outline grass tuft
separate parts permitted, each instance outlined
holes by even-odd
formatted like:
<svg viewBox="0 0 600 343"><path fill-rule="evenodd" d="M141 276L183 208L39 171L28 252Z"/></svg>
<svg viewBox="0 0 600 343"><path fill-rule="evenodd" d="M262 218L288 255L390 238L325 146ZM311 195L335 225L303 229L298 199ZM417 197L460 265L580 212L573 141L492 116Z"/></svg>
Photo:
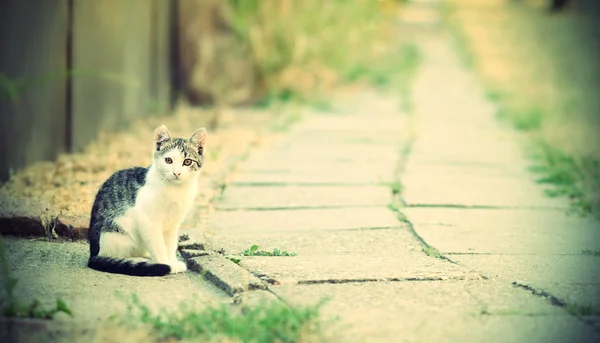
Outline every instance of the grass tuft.
<svg viewBox="0 0 600 343"><path fill-rule="evenodd" d="M297 254L292 252L292 253L285 251L281 251L280 249L276 248L272 252L264 251L259 250L259 246L257 245L252 245L249 249L245 249L240 255L245 256L297 256Z"/></svg>
<svg viewBox="0 0 600 343"><path fill-rule="evenodd" d="M313 337L320 334L322 330L319 312L324 301L314 306L297 307L292 308L280 302L271 302L261 306L240 308L227 303L198 310L191 304L181 303L177 311L167 311L163 310L155 313L147 306L141 303L138 297L134 295L128 306L127 311L121 319L124 325L143 325L151 329L161 340L168 341L178 340L209 341L216 341L267 342L298 342L307 336Z"/></svg>

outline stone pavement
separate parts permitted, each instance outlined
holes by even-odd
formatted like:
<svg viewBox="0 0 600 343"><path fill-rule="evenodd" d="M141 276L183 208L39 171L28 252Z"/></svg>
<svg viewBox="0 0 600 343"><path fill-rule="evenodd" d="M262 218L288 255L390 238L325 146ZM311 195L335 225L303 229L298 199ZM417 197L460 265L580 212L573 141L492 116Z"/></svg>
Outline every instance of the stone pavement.
<svg viewBox="0 0 600 343"><path fill-rule="evenodd" d="M566 216L566 202L544 197L541 189L526 171L527 163L522 157L517 136L501 128L494 118L495 110L474 76L462 65L443 30L435 27L422 30L417 39L424 60L412 88L414 114L402 113L396 96L363 91L337 96L334 111L310 113L276 144L253 155L243 164L216 204L205 233L208 247L235 255L255 244L262 250L294 252L296 256L238 256L240 268L229 262L227 275L221 277L213 256L197 258L191 261L220 281L229 279L239 270L240 287L229 289L230 294L267 287L268 291L289 304L313 304L326 297L323 315L340 318L340 342L565 342L600 341L600 256L586 255L583 250L600 251L600 225L596 220ZM399 181L403 186L400 200L394 193Z"/></svg>

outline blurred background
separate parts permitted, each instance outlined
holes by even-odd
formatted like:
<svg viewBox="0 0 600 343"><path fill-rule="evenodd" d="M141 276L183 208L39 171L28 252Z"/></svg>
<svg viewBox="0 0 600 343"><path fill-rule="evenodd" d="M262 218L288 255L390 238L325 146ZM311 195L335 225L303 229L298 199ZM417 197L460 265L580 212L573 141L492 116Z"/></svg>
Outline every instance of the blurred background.
<svg viewBox="0 0 600 343"><path fill-rule="evenodd" d="M110 0L3 0L0 5L0 128L0 182L37 162L55 160L59 154L81 152L102 132L129 130L135 119L170 116L184 106L211 109L202 113L209 129L217 129L224 109L269 107L277 103L293 102L327 107L329 93L344 86L368 85L408 95L411 76L418 66L419 49L409 30L400 29L397 21L409 4L424 4L438 1L412 0ZM585 213L600 213L600 169L597 136L600 102L599 27L597 23L600 2L595 0L440 0L443 16L440 23L452 36L467 65L478 72L491 100L498 104L498 116L530 138L532 155L539 161L533 171L541 173L540 180L557 186L549 195L571 197Z"/></svg>

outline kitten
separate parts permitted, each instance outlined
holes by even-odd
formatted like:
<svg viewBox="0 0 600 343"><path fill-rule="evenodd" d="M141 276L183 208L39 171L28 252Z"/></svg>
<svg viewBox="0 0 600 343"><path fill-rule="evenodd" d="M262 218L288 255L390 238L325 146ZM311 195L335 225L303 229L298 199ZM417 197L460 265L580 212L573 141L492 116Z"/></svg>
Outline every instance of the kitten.
<svg viewBox="0 0 600 343"><path fill-rule="evenodd" d="M155 147L153 154L153 163L147 168L137 167L118 171L106 180L97 193L92 209L88 236L90 247L89 267L99 271L137 276L161 276L171 273L185 272L186 264L177 260L178 234L179 227L192 204L197 192L197 179L204 160L203 149L206 141L207 131L203 128L197 129L189 139L173 138L164 125L157 128L154 135ZM151 258L152 261L134 261L135 257Z"/></svg>

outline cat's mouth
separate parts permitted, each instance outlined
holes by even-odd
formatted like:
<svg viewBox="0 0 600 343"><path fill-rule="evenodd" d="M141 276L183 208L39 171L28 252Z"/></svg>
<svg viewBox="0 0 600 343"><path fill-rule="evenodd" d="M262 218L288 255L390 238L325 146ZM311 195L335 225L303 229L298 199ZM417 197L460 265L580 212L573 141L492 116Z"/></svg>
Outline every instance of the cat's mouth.
<svg viewBox="0 0 600 343"><path fill-rule="evenodd" d="M166 183L179 184L183 182L181 176L168 175L167 173L167 175L163 175L162 178Z"/></svg>

